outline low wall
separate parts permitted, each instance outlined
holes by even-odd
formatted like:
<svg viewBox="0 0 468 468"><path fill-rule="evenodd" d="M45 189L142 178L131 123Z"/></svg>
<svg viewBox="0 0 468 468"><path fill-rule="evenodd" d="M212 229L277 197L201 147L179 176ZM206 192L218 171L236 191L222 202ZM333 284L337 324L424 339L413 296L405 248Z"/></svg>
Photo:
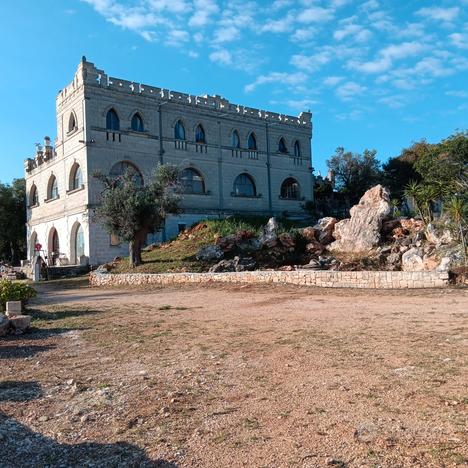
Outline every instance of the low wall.
<svg viewBox="0 0 468 468"><path fill-rule="evenodd" d="M230 283L246 283L255 284L276 283L335 288L401 289L416 288L438 288L447 286L449 281L449 273L431 272L375 271L358 271L354 272L340 271L315 271L309 270L287 271L268 271L216 273L176 273L154 274L114 274L97 271L90 273L90 285L95 286L138 285L169 285L193 283L198 284L203 284L215 282Z"/></svg>

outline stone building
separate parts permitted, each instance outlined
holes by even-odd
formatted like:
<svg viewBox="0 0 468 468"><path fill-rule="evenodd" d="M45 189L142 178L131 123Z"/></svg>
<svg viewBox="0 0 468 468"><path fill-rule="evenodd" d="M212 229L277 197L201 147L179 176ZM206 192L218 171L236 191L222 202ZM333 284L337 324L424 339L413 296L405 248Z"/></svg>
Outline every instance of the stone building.
<svg viewBox="0 0 468 468"><path fill-rule="evenodd" d="M183 214L170 217L160 237L169 239L201 218L224 216L235 213L252 214L279 214L285 211L296 216L303 214L301 203L313 198L311 163L311 113L303 112L297 118L233 104L219 96L195 96L110 77L83 57L72 82L59 92L56 101L57 135L54 146L47 136L43 146L38 146L35 156L25 161L28 214L27 230L29 259L41 244L42 256L47 256L49 264L78 264L85 261L95 265L127 253L127 247L105 231L93 215L93 209L99 201L101 185L92 175L96 170L116 175L121 174L130 166L137 171L143 182L150 177L158 163L171 163L180 166L185 190L182 203Z"/></svg>

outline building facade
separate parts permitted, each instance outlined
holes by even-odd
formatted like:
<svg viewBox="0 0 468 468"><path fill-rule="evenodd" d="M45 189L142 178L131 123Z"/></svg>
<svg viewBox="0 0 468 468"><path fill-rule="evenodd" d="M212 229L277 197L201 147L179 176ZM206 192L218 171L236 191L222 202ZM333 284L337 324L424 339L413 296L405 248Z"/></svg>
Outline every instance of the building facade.
<svg viewBox="0 0 468 468"><path fill-rule="evenodd" d="M110 77L83 57L72 82L58 94L56 101L57 133L55 145L46 137L43 146L38 146L35 156L25 161L28 212L27 229L29 259L40 249L50 264L77 264L86 262L95 265L127 253L127 247L106 232L93 214L102 190L101 183L92 175L96 171L106 174L121 175L129 166L134 169L144 184L159 163L171 163L181 168L184 191L181 215L168 217L164 232L158 237L171 238L184 228L203 218L225 216L236 213L249 214L280 214L286 211L291 215L301 216L304 201L313 199L311 159L311 114L305 111L296 118L233 104L219 96L195 96Z"/></svg>

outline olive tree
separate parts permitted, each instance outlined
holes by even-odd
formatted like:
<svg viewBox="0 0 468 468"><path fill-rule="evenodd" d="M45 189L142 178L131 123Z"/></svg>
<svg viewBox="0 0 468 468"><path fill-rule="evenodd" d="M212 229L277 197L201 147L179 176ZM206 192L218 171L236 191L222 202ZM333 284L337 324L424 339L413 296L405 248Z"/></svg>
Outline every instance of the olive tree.
<svg viewBox="0 0 468 468"><path fill-rule="evenodd" d="M135 170L130 168L121 176L116 177L106 176L100 173L95 173L94 176L102 182L104 189L101 195L101 201L95 212L96 219L101 222L109 234L118 236L122 240L129 244L129 264L132 269L142 263L141 252L148 234L160 230L163 226L167 214L181 212L179 207L180 201L179 168L171 165L158 165L150 181L143 185Z"/></svg>

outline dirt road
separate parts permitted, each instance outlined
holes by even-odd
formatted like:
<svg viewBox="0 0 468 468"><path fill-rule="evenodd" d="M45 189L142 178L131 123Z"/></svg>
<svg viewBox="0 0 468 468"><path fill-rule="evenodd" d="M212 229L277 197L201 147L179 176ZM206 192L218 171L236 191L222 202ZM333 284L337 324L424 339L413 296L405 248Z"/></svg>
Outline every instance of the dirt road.
<svg viewBox="0 0 468 468"><path fill-rule="evenodd" d="M438 467L463 465L468 462L467 411L468 290L380 291L331 290L276 286L241 286L185 287L144 290L90 289L80 281L45 285L33 304L34 332L0 340L0 466L118 466L217 467L365 467Z"/></svg>

